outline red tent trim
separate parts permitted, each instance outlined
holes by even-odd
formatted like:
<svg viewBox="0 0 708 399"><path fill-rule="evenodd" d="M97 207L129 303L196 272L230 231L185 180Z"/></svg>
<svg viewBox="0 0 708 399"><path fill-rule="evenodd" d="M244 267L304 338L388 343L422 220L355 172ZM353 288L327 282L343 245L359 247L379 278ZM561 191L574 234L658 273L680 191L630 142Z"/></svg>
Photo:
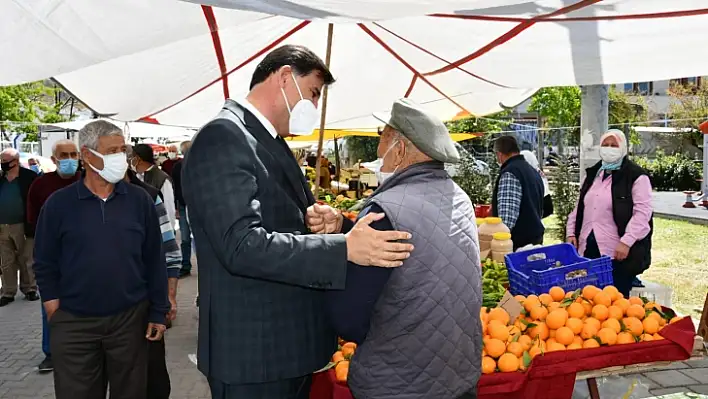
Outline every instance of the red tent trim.
<svg viewBox="0 0 708 399"><path fill-rule="evenodd" d="M219 34L219 30L213 10L212 6L206 6L202 5L201 7L210 30L213 44L218 64L220 69L224 95L225 99L229 98L228 78L225 60Z"/></svg>
<svg viewBox="0 0 708 399"><path fill-rule="evenodd" d="M696 9L694 10L687 10L667 12L638 14L577 17L555 18L545 16L535 20L536 23L553 22L572 22L595 21L630 20L657 19L694 16L708 14L708 9ZM532 20L528 18L511 17L475 15L439 14L431 14L431 16L445 18L486 21L495 22L513 22L520 23Z"/></svg>

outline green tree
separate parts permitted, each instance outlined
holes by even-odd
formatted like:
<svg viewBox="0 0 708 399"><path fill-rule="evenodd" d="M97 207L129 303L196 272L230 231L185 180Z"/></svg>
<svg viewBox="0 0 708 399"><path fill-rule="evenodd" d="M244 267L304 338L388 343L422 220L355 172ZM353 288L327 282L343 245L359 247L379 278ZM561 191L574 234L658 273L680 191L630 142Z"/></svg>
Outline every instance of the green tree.
<svg viewBox="0 0 708 399"><path fill-rule="evenodd" d="M377 149L379 141L379 137L355 136L349 136L344 138L345 142L350 158L355 162L360 160L364 162L372 161L378 158L377 153Z"/></svg>
<svg viewBox="0 0 708 399"><path fill-rule="evenodd" d="M37 141L38 128L36 123L54 123L66 121L70 118L65 116L63 111L68 105L73 109L75 101L56 85L48 85L40 81L11 86L0 87L0 130L4 139L10 139L6 134L10 132L27 133L26 141Z"/></svg>
<svg viewBox="0 0 708 399"><path fill-rule="evenodd" d="M708 118L708 85L704 84L697 86L692 84L688 85L672 84L668 92L671 100L669 107L668 118L673 119L672 123L673 127L691 129L691 140L693 145L698 146L702 145L702 135L697 127Z"/></svg>

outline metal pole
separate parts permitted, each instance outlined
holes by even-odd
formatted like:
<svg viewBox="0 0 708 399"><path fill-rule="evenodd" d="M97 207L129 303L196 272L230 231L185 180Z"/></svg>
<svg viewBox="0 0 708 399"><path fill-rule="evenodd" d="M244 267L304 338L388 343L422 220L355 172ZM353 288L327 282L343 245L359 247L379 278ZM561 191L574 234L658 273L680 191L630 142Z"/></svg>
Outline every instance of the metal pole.
<svg viewBox="0 0 708 399"><path fill-rule="evenodd" d="M319 194L321 171L321 158L323 146L324 133L325 129L328 94L328 86L325 86L323 90L322 107L317 154L316 165L316 174L314 196L316 200L319 198ZM333 24L328 24L328 30L326 54L325 64L329 69L331 58L331 53L333 34Z"/></svg>
<svg viewBox="0 0 708 399"><path fill-rule="evenodd" d="M585 177L585 170L592 166L600 160L599 154L600 138L608 130L609 107L609 89L607 85L581 86L581 120L580 143L580 182L584 181Z"/></svg>
<svg viewBox="0 0 708 399"><path fill-rule="evenodd" d="M538 125L537 134L537 142L538 140L537 149L537 158L539 162L539 168L543 171L544 161L544 140L543 136L544 132L541 129L543 128L543 121L541 116L537 114L537 127Z"/></svg>

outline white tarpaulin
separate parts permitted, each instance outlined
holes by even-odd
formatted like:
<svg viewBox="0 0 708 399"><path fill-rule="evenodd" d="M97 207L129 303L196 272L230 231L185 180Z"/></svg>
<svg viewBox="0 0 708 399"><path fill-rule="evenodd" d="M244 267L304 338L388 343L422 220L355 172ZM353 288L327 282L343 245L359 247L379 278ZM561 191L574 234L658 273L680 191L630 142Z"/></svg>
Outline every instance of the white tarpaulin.
<svg viewBox="0 0 708 399"><path fill-rule="evenodd" d="M149 123L135 122L126 122L109 119L104 119L110 122L121 128L127 136L135 138L166 138L184 140L191 139L196 130L179 127L158 125ZM41 125L42 131L47 132L68 130L69 131L77 131L83 128L87 124L97 119L89 119L87 120L82 120Z"/></svg>
<svg viewBox="0 0 708 399"><path fill-rule="evenodd" d="M0 52L13 55L0 63L0 84L10 84L52 76L99 114L123 120L135 120L148 116L168 125L199 126L217 113L224 99L224 77L231 97L245 96L253 69L267 51L283 43L303 44L324 57L328 22L335 22L331 68L337 80L330 92L327 119L327 128L354 129L378 125L369 113L388 109L394 100L407 94L446 120L464 109L479 116L500 110L500 103L512 107L543 86L633 82L708 75L708 56L702 49L708 33L708 10L706 0L465 0L379 0L357 1L293 0L202 0L208 4L246 9L211 8L176 0L38 0L31 2L16 0L0 3Z"/></svg>

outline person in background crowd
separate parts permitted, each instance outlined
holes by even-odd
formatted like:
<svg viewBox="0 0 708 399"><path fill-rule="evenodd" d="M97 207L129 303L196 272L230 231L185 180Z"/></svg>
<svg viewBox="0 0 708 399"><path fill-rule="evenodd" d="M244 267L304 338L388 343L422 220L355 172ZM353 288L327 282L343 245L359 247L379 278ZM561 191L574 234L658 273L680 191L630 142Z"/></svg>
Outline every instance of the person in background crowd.
<svg viewBox="0 0 708 399"><path fill-rule="evenodd" d="M192 263L191 265L192 249L192 234L187 216L186 204L183 197L182 190L182 179L181 175L183 162L179 161L174 165L172 178L174 187L175 197L175 201L177 208L177 214L179 221L182 258L182 266L180 272L180 279L191 275ZM191 145L191 141L185 141L180 144L182 155L186 157Z"/></svg>
<svg viewBox="0 0 708 399"><path fill-rule="evenodd" d="M535 154L530 151L525 150L520 152L526 161L530 165L538 172L542 179L543 183L544 190L543 209L542 218L545 218L553 214L554 209L553 204L550 188L548 180L546 176L541 169L537 158Z"/></svg>
<svg viewBox="0 0 708 399"><path fill-rule="evenodd" d="M42 176L43 172L39 163L38 162L35 158L30 158L29 157L28 162L29 169L36 173L37 174Z"/></svg>
<svg viewBox="0 0 708 399"><path fill-rule="evenodd" d="M154 201L159 218L163 241L163 248L167 268L168 286L168 296L171 306L171 310L167 317L167 329L176 317L177 311L177 304L176 300L181 254L177 244L175 234L170 222L159 190L141 181L132 170L128 170L125 177L124 181L135 185L144 189ZM149 342L149 349L147 399L168 399L171 391L170 379L166 364L165 338L156 342ZM126 146L126 154L128 158L132 156L132 146Z"/></svg>
<svg viewBox="0 0 708 399"><path fill-rule="evenodd" d="M293 134L311 134L318 117L316 106L323 86L335 81L322 59L303 46L284 45L267 54L255 69L247 98L236 101L227 100L222 111L196 134L182 168L182 188L191 228L194 232L199 266L199 317L198 368L207 377L213 399L295 399L308 398L312 372L326 365L336 347L336 337L322 311L325 305L324 289L344 289L348 260L362 265L399 266L413 248L409 244L393 242L410 238L408 233L376 231L368 226L377 216L364 217L348 234L308 235L304 214L315 202L292 152L283 138Z"/></svg>
<svg viewBox="0 0 708 399"><path fill-rule="evenodd" d="M154 153L152 147L146 144L138 144L133 147L133 155L129 160L132 171L136 172L139 179L161 191L163 200L172 226L175 226L176 216L175 199L173 185L169 175L155 166Z"/></svg>
<svg viewBox="0 0 708 399"><path fill-rule="evenodd" d="M393 230L393 226L412 233L415 249L401 267L396 269L366 268L349 261L344 291L327 291L326 311L339 337L360 344L351 362L348 384L356 398L390 398L392 392L404 393L408 399L441 399L476 398L476 386L481 374L482 327L478 317L482 303L480 252L473 206L467 194L454 183L444 168L445 163L459 163L460 156L443 122L424 111L421 107L405 98L394 102L390 118L381 119L386 125L379 142L378 152L382 165L378 174L380 185L364 206L358 217L373 213L386 215L371 226L378 230ZM323 232L324 218L311 213L307 219L312 232ZM448 338L454 336L455 345L450 345Z"/></svg>
<svg viewBox="0 0 708 399"><path fill-rule="evenodd" d="M521 155L516 139L512 136L503 136L495 139L494 148L498 162L501 166L492 197L492 215L501 218L503 222L511 231L514 250L527 245L542 245L545 228L542 222L544 195L544 185L540 174Z"/></svg>
<svg viewBox="0 0 708 399"><path fill-rule="evenodd" d="M6 306L15 300L18 287L18 271L20 280L20 289L27 300L34 301L39 300L35 278L32 266L33 239L25 236L33 237L33 227L28 223L26 210L27 204L27 197L30 187L38 176L35 172L20 166L20 154L15 148L9 148L0 152L0 265L2 286L0 290L0 307Z"/></svg>
<svg viewBox="0 0 708 399"><path fill-rule="evenodd" d="M329 162L327 158L322 155L320 159L320 187L323 189L331 189L331 179L332 177L329 172Z"/></svg>
<svg viewBox="0 0 708 399"><path fill-rule="evenodd" d="M182 160L182 157L179 157L177 150L177 145L169 145L168 148L167 158L161 165L161 169L166 173L173 179L173 170L175 165ZM184 152L182 152L182 156L185 156Z"/></svg>
<svg viewBox="0 0 708 399"><path fill-rule="evenodd" d="M79 154L76 144L70 140L64 139L54 143L52 150L52 160L57 168L55 172L47 173L37 178L30 188L27 200L27 221L33 227L29 230L34 232L40 212L44 204L53 193L79 180L81 175L78 170ZM50 336L45 309L42 304L42 348L45 358L38 366L39 372L49 372L53 370L53 363L51 358L50 341ZM27 239L34 238L34 234L30 234Z"/></svg>
<svg viewBox="0 0 708 399"><path fill-rule="evenodd" d="M123 181L128 167L123 133L116 125L100 120L89 123L79 131L79 144L86 171L82 179L54 193L41 209L36 231L35 266L51 332L50 346L55 368L53 373L56 399L87 399L104 398L108 384L112 397L138 399L147 399L148 341L161 341L165 328L165 320L171 308L168 298L168 284L162 235L155 204L145 190Z"/></svg>
<svg viewBox="0 0 708 399"><path fill-rule="evenodd" d="M581 254L592 259L605 255L613 258L613 276L614 284L625 297L629 296L634 278L650 267L653 228L652 189L647 172L628 158L626 138L622 131L611 129L602 136L600 151L601 161L586 170L586 177L581 188L579 199L576 207L569 216L567 224L568 242L576 246Z"/></svg>

